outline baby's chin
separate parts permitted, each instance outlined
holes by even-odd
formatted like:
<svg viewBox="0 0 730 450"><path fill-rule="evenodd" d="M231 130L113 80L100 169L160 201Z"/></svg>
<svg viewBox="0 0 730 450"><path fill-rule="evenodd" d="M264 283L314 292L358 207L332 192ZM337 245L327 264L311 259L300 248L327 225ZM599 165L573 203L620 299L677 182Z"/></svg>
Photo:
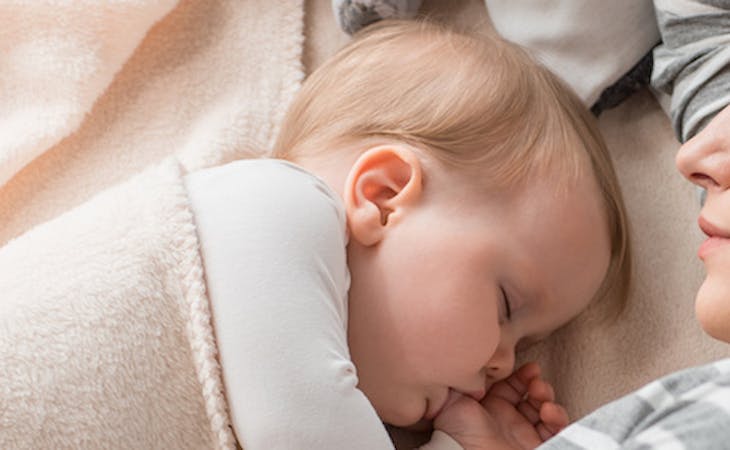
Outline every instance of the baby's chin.
<svg viewBox="0 0 730 450"><path fill-rule="evenodd" d="M397 401L393 401L386 403L372 403L378 415L383 422L391 426L401 429L416 431L429 431L432 427L432 421L424 419L424 400L418 397L402 395Z"/></svg>

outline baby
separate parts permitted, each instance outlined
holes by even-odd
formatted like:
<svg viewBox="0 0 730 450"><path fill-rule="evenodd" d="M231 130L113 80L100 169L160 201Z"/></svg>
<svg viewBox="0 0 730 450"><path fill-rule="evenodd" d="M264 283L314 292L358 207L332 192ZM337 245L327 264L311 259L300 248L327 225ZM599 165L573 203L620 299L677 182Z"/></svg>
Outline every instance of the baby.
<svg viewBox="0 0 730 450"><path fill-rule="evenodd" d="M579 314L593 300L624 298L629 272L627 225L620 192L610 158L589 113L554 76L513 45L494 37L463 34L429 22L386 21L370 26L308 78L287 113L271 159L241 161L187 175L185 181L196 220L226 393L236 437L244 448L392 448L384 423L405 427L435 424L431 448L475 448L487 442L524 447L536 446L567 424L567 417L534 363L514 372L515 348L541 339ZM461 413L480 404L492 405L493 435L472 441L470 415Z"/></svg>

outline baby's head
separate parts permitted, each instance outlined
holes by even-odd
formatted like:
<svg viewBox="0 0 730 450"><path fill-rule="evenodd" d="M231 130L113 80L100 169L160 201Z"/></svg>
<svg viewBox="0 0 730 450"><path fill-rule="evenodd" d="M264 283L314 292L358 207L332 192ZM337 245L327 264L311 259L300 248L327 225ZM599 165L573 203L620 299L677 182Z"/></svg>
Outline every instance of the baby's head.
<svg viewBox="0 0 730 450"><path fill-rule="evenodd" d="M352 281L349 296L348 341L361 388L384 421L401 427L436 416L452 390L480 398L489 385L511 373L517 344L542 338L577 315L595 298L624 299L629 270L627 226L618 184L604 144L590 116L570 91L518 47L492 36L471 36L429 22L383 22L370 27L308 78L285 119L274 155L297 162L325 179L344 199L349 230L348 261Z"/></svg>

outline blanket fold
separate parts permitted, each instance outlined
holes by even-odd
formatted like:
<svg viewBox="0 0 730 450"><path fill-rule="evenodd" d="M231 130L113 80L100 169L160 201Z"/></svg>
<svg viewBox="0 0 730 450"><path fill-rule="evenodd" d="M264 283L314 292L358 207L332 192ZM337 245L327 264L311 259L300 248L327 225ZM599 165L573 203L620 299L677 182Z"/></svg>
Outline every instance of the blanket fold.
<svg viewBox="0 0 730 450"><path fill-rule="evenodd" d="M90 0L71 2L46 1L23 2L0 2L0 90L0 185L1 186L36 157L76 130L96 100L106 89L116 74L142 40L151 26L172 10L178 0L137 0L105 1Z"/></svg>
<svg viewBox="0 0 730 450"><path fill-rule="evenodd" d="M302 57L304 1L300 0L84 0L69 2L45 0L25 2L0 0L0 129L0 245L88 200L92 196L174 154L188 170L222 164L239 158L267 154L277 133L279 124L303 77Z"/></svg>
<svg viewBox="0 0 730 450"><path fill-rule="evenodd" d="M124 183L103 192L78 207L26 233L0 249L0 362L0 448L236 448L223 392L195 227L183 181L183 171L176 159L168 159Z"/></svg>

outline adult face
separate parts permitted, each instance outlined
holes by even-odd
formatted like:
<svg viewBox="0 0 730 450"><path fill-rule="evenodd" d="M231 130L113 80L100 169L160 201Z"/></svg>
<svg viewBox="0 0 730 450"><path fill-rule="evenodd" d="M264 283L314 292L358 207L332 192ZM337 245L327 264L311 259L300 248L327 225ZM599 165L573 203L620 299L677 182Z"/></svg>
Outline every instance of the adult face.
<svg viewBox="0 0 730 450"><path fill-rule="evenodd" d="M711 336L730 343L730 192L728 188L730 184L730 107L726 107L704 129L680 148L676 158L676 163L679 170L688 180L706 190L706 199L698 220L699 226L708 237L698 251L698 255L704 263L707 275L697 294L695 305L696 315L704 330Z"/></svg>

